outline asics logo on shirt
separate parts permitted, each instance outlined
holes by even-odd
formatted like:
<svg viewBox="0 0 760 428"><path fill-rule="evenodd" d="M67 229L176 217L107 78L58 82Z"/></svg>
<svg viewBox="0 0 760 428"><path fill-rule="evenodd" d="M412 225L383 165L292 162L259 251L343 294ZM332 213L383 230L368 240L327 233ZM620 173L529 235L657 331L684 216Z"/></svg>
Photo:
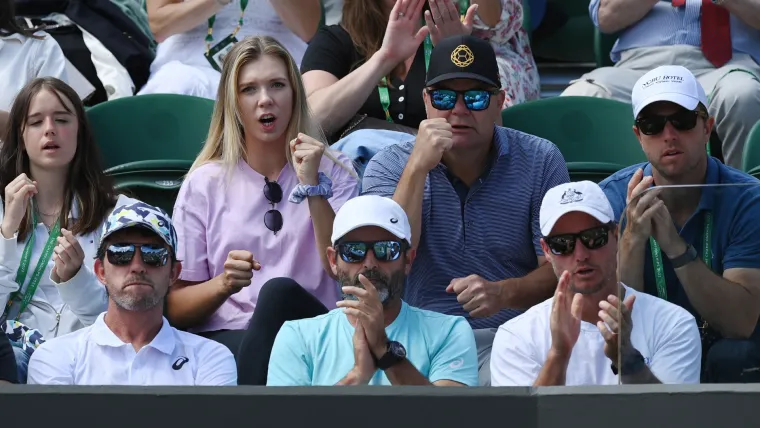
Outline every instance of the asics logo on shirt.
<svg viewBox="0 0 760 428"><path fill-rule="evenodd" d="M455 369L462 367L464 360L461 358L459 358L450 363L449 366L450 368Z"/></svg>
<svg viewBox="0 0 760 428"><path fill-rule="evenodd" d="M183 357L180 357L173 363L172 368L175 370L179 370L190 360L186 357L182 356Z"/></svg>

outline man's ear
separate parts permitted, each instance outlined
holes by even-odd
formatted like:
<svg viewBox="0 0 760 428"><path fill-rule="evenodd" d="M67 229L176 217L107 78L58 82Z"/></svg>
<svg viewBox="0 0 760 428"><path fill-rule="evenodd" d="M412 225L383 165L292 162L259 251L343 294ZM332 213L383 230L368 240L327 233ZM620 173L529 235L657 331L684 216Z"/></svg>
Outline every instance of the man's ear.
<svg viewBox="0 0 760 428"><path fill-rule="evenodd" d="M182 265L180 261L174 261L172 264L171 280L171 284L177 281L180 275L182 269Z"/></svg>
<svg viewBox="0 0 760 428"><path fill-rule="evenodd" d="M105 272L103 260L99 258L97 258L94 263L93 269L96 276L101 283L105 285L106 283Z"/></svg>
<svg viewBox="0 0 760 428"><path fill-rule="evenodd" d="M333 275L337 276L338 274L337 262L336 257L337 257L337 253L334 247L331 246L326 248L326 252L327 258L331 268Z"/></svg>

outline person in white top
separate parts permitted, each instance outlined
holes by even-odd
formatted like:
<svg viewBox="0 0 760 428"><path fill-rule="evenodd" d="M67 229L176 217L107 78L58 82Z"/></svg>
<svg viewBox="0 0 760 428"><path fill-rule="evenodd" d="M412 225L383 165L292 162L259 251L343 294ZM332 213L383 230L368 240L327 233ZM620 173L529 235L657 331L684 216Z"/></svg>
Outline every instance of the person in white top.
<svg viewBox="0 0 760 428"><path fill-rule="evenodd" d="M163 210L140 201L135 201L129 205L117 207L104 224L94 269L99 279L107 288L109 298L107 311L91 326L44 343L34 353L30 361L28 384L84 385L195 385L216 386L237 384L237 370L233 355L223 344L172 328L162 315L165 299L171 283L178 278L182 265L176 258L177 234L168 214Z"/></svg>
<svg viewBox="0 0 760 428"><path fill-rule="evenodd" d="M82 102L72 88L56 78L35 78L21 90L12 107L6 141L0 148L0 187L3 191L0 209L0 327L17 321L30 328L38 330L46 340L92 324L107 305L105 290L92 270L100 226L117 202L117 196L101 165L98 149L89 127Z"/></svg>
<svg viewBox="0 0 760 428"><path fill-rule="evenodd" d="M13 0L0 0L0 141L4 139L8 118L8 112L16 95L28 82L37 77L55 77L66 82L68 78L66 71L66 59L58 43L48 33L26 31L16 23L15 10Z"/></svg>
<svg viewBox="0 0 760 428"><path fill-rule="evenodd" d="M549 190L543 199L540 211L541 245L559 280L554 297L537 305L501 326L496 334L491 357L491 381L493 386L532 386L587 385L633 384L662 383L698 383L700 378L701 344L695 318L684 309L659 298L633 290L617 281L617 228L610 203L597 183L583 181L562 184ZM617 295L625 296L621 303Z"/></svg>
<svg viewBox="0 0 760 428"><path fill-rule="evenodd" d="M156 39L159 43L155 59L151 65L151 74L149 80L137 94L166 93L184 94L212 99L216 98L222 64L225 56L236 42L248 36L271 36L286 48L299 66L308 43L317 31L321 16L320 0L147 0L147 9L150 27Z"/></svg>

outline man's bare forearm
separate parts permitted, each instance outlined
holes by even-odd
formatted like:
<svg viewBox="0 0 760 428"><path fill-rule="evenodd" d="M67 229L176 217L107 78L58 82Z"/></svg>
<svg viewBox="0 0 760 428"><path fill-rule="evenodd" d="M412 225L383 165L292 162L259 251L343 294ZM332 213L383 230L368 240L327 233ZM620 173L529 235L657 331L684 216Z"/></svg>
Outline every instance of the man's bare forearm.
<svg viewBox="0 0 760 428"><path fill-rule="evenodd" d="M527 309L553 296L557 282L557 277L550 263L544 263L522 278L512 278L501 281L500 283L503 288L503 298L502 308L507 309Z"/></svg>
<svg viewBox="0 0 760 428"><path fill-rule="evenodd" d="M421 235L422 211L422 202L427 171L419 168L412 162L410 158L400 177L396 190L393 196L393 200L401 206L407 215L411 227L412 235L412 247L416 249L419 244Z"/></svg>
<svg viewBox="0 0 760 428"><path fill-rule="evenodd" d="M598 13L598 18L599 28L603 33L612 34L630 26L640 20L657 4L659 0L601 0Z"/></svg>
<svg viewBox="0 0 760 428"><path fill-rule="evenodd" d="M645 246L648 240L637 240L625 234L624 234L619 244L618 273L620 282L640 292L644 292L644 276L643 276L645 256Z"/></svg>
<svg viewBox="0 0 760 428"><path fill-rule="evenodd" d="M760 0L725 0L722 6L729 10L729 12L737 17L745 23L757 30L760 30Z"/></svg>
<svg viewBox="0 0 760 428"><path fill-rule="evenodd" d="M392 385L397 386L430 386L432 385L427 378L422 375L408 360L404 360L385 371L386 376Z"/></svg>
<svg viewBox="0 0 760 428"><path fill-rule="evenodd" d="M564 386L566 382L566 376L570 355L562 355L553 350L550 350L547 359L539 373L538 377L532 386Z"/></svg>

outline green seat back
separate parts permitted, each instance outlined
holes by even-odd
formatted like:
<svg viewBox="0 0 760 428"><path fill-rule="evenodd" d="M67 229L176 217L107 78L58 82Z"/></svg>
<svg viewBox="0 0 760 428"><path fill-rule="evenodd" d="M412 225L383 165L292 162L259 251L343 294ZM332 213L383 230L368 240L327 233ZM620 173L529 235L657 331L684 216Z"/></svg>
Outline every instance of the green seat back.
<svg viewBox="0 0 760 428"><path fill-rule="evenodd" d="M590 179L597 182L624 167L647 160L632 130L633 120L631 104L601 98L564 96L539 100L517 105L502 111L503 126L515 129L547 139L557 145L564 157L573 180Z"/></svg>
<svg viewBox="0 0 760 428"><path fill-rule="evenodd" d="M760 178L760 122L757 122L751 130L749 134L743 150L742 166L742 170L756 177Z"/></svg>
<svg viewBox="0 0 760 428"><path fill-rule="evenodd" d="M214 102L203 98L170 94L150 94L117 99L97 105L87 111L96 142L101 150L107 174L111 176L117 189L141 200L161 207L171 214L179 186L202 147L208 133Z"/></svg>
<svg viewBox="0 0 760 428"><path fill-rule="evenodd" d="M133 162L161 160L166 159L192 161L196 158L202 147L208 133L214 101L196 97L171 94L150 94L117 99L97 105L87 111L96 141L100 148L106 169Z"/></svg>

